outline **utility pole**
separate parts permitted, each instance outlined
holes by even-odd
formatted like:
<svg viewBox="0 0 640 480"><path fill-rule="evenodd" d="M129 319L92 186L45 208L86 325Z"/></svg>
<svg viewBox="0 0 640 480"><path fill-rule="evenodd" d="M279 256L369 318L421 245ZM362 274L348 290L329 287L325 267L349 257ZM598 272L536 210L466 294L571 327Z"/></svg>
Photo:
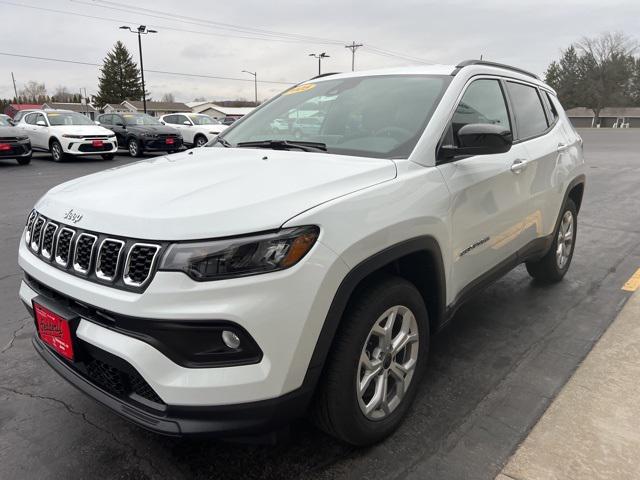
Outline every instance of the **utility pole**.
<svg viewBox="0 0 640 480"><path fill-rule="evenodd" d="M318 59L318 75L321 75L321 62L323 58L327 58L331 57L325 53L327 52L323 52L319 54L314 54L312 53L308 55L311 57L313 57Z"/></svg>
<svg viewBox="0 0 640 480"><path fill-rule="evenodd" d="M122 26L118 28L122 29L127 30L138 35L139 52L140 62L141 79L143 95L143 105L144 113L147 114L146 98L146 94L144 76L143 60L141 40L141 35L145 34L144 35L152 33L158 33L157 31L152 29L148 29L145 25L140 25L136 30L132 30L129 26Z"/></svg>
<svg viewBox="0 0 640 480"><path fill-rule="evenodd" d="M11 73L13 84L15 96L15 102L18 103L18 94L15 79L13 72L11 72Z"/></svg>
<svg viewBox="0 0 640 480"><path fill-rule="evenodd" d="M258 106L258 102L257 83L257 72L253 72L245 70L242 70L243 73L246 73L252 75L254 78L254 85L255 103L256 108Z"/></svg>
<svg viewBox="0 0 640 480"><path fill-rule="evenodd" d="M352 54L352 71L354 71L355 67L355 53L358 48L363 46L363 44L356 44L354 40L351 45L345 45L345 48L347 48L351 50Z"/></svg>

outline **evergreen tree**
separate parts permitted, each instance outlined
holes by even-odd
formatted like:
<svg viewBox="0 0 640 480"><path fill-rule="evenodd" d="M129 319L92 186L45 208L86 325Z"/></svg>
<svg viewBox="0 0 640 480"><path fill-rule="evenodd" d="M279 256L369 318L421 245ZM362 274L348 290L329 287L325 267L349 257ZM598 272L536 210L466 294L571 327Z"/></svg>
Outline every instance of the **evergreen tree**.
<svg viewBox="0 0 640 480"><path fill-rule="evenodd" d="M99 89L96 98L97 102L100 108L107 103L119 103L125 100L142 100L142 89L140 79L140 71L129 52L122 42L117 41L112 51L108 53L101 68L101 75L99 79Z"/></svg>

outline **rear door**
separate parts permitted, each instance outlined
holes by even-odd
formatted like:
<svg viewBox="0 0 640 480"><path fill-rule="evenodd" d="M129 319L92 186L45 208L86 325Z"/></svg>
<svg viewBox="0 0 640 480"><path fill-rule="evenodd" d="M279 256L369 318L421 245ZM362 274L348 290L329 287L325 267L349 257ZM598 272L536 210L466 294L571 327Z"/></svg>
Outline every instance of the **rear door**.
<svg viewBox="0 0 640 480"><path fill-rule="evenodd" d="M525 208L523 204L525 199L517 175L512 170L513 166L526 161L526 152L522 145L514 144L508 153L462 157L438 166L442 173L452 196L451 217L452 258L451 275L454 297L460 294L465 286L514 260L517 252L522 245L521 232ZM502 80L495 78L480 78L469 82L458 104L446 132L443 144L458 146L457 133L462 126L473 123L484 123L502 125L514 131Z"/></svg>
<svg viewBox="0 0 640 480"><path fill-rule="evenodd" d="M519 174L519 179L529 198L522 234L524 241L528 243L534 240L551 234L555 226L559 208L557 197L562 194L556 176L556 168L566 153L567 138L558 120L557 113L551 110L544 98L545 92L534 85L513 80L506 81L507 90L516 120L517 141L526 149L528 161Z"/></svg>

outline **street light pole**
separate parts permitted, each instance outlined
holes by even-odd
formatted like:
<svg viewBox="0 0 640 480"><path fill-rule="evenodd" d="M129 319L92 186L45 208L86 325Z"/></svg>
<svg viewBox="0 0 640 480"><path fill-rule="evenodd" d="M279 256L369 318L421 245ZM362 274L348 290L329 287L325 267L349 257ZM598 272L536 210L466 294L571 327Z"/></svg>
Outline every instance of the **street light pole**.
<svg viewBox="0 0 640 480"><path fill-rule="evenodd" d="M130 30L129 31L138 35L139 52L140 64L141 78L143 98L143 109L145 114L147 113L146 98L146 93L144 75L143 59L141 39L141 35L145 35L151 33L158 33L157 31L152 29L147 29L146 25L140 25L136 30L132 30L129 26L121 26L120 29Z"/></svg>
<svg viewBox="0 0 640 480"><path fill-rule="evenodd" d="M257 83L257 72L253 72L245 70L242 71L243 73L247 73L253 76L254 78L254 82L255 106L258 106L258 102Z"/></svg>
<svg viewBox="0 0 640 480"><path fill-rule="evenodd" d="M325 53L327 52L323 52L319 54L309 54L310 57L313 57L318 59L318 75L321 75L321 62L323 58L327 58L331 57Z"/></svg>

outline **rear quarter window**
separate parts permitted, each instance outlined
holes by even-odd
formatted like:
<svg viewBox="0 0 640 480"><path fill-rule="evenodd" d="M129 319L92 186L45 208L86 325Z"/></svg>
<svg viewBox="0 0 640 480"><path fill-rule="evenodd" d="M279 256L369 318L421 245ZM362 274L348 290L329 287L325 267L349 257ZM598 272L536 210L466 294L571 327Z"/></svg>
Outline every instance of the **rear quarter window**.
<svg viewBox="0 0 640 480"><path fill-rule="evenodd" d="M518 138L522 140L540 135L549 127L541 99L536 88L532 86L514 82L507 82L507 87L515 115Z"/></svg>

